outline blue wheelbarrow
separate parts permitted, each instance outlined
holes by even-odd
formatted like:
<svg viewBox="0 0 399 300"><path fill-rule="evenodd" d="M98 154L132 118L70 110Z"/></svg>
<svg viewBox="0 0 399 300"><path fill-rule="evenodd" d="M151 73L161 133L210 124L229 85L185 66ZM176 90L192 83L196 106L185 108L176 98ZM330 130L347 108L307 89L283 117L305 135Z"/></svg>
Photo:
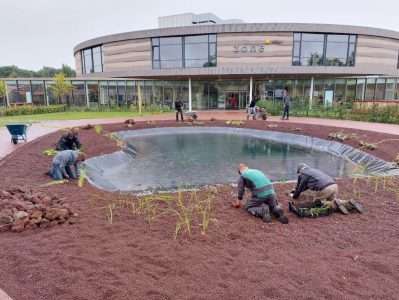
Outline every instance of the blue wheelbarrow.
<svg viewBox="0 0 399 300"><path fill-rule="evenodd" d="M11 136L11 141L13 144L17 144L19 140L23 140L23 141L27 142L27 129L30 124L7 124L6 126Z"/></svg>

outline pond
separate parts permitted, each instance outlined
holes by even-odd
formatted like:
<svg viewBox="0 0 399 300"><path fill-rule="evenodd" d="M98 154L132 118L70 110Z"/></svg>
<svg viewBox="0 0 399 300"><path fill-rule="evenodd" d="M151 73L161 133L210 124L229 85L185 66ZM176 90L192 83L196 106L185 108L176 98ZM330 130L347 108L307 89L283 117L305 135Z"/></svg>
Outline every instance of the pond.
<svg viewBox="0 0 399 300"><path fill-rule="evenodd" d="M149 190L167 190L214 184L222 184L235 183L238 178L237 167L239 163L244 162L251 168L256 168L262 170L274 181L281 181L297 179L296 169L298 164L303 162L311 166L322 169L331 176L338 177L351 175L357 165L346 158L334 155L327 151L322 151L324 145L320 145L320 140L293 134L275 133L257 130L225 128L210 128L168 128L137 130L118 133L119 137L126 141L128 147L127 151L120 151L110 154L93 158L86 161L87 171L90 182L102 189L113 191L135 192Z"/></svg>

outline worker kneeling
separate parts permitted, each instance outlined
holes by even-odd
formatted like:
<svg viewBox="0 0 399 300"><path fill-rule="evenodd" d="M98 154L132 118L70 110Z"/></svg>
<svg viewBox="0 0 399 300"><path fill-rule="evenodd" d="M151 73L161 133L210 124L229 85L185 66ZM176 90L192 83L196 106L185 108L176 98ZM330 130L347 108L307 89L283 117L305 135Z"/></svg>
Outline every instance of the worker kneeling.
<svg viewBox="0 0 399 300"><path fill-rule="evenodd" d="M361 205L353 200L343 200L337 199L338 193L338 186L334 179L320 170L310 167L303 163L298 165L297 172L299 174L297 184L295 190L291 192L291 196L294 200L298 199L303 192L309 190L313 199L309 202L296 201L289 203L289 210L301 217L315 217L328 215L338 210L344 214L349 214L349 211L355 210L362 214L363 210Z"/></svg>
<svg viewBox="0 0 399 300"><path fill-rule="evenodd" d="M266 177L262 171L248 168L245 164L239 164L239 172L240 176L238 184L238 199L233 202L232 205L237 208L241 207L241 201L243 198L246 188L250 189L252 193L252 198L246 203L245 208L249 213L256 217L262 218L263 222L271 222L271 213L277 218L277 220L284 224L288 224L288 219L284 214L283 210L278 203L274 189L270 179Z"/></svg>
<svg viewBox="0 0 399 300"><path fill-rule="evenodd" d="M65 150L57 153L52 162L51 169L47 174L55 180L70 179L77 179L78 175L78 163L84 161L86 157L84 153L78 151L70 150Z"/></svg>

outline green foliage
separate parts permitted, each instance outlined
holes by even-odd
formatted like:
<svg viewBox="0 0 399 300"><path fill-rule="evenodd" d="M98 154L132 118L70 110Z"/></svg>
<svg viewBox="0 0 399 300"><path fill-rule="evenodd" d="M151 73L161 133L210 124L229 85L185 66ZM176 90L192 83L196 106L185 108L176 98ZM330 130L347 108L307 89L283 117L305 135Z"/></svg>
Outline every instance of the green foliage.
<svg viewBox="0 0 399 300"><path fill-rule="evenodd" d="M23 105L19 106L4 108L0 109L0 117L5 116L11 116L28 115L43 114L48 113L65 112L66 110L66 106L64 105L41 106L40 106Z"/></svg>
<svg viewBox="0 0 399 300"><path fill-rule="evenodd" d="M60 103L61 101L61 100L65 95L69 94L73 87L71 83L66 81L64 73L59 73L54 76L54 84L53 84L49 87L54 94L59 100Z"/></svg>
<svg viewBox="0 0 399 300"><path fill-rule="evenodd" d="M16 66L6 66L0 67L0 78L5 78L28 77L52 77L61 72L65 74L65 76L70 77L76 77L76 72L72 68L67 65L63 65L60 69L49 67L44 66L43 68L38 71L27 70L25 69L21 69Z"/></svg>
<svg viewBox="0 0 399 300"><path fill-rule="evenodd" d="M340 103L330 107L325 107L324 105L314 104L312 105L312 109L309 109L309 102L299 99L293 99L290 110L290 116L326 118L361 121L369 122L392 123L399 124L399 105L385 106L380 106L376 104L368 108L364 107L358 108L354 107L352 102L350 101L344 103ZM282 114L283 107L281 101L261 100L257 102L257 106L266 109L268 114L277 116Z"/></svg>
<svg viewBox="0 0 399 300"><path fill-rule="evenodd" d="M5 97L6 93L6 89L5 82L0 80L0 98L1 98Z"/></svg>
<svg viewBox="0 0 399 300"><path fill-rule="evenodd" d="M82 168L79 171L78 185L81 189L83 187L85 182L87 179L87 174L86 169Z"/></svg>
<svg viewBox="0 0 399 300"><path fill-rule="evenodd" d="M100 135L103 131L103 127L100 125L95 125L94 128L96 133Z"/></svg>

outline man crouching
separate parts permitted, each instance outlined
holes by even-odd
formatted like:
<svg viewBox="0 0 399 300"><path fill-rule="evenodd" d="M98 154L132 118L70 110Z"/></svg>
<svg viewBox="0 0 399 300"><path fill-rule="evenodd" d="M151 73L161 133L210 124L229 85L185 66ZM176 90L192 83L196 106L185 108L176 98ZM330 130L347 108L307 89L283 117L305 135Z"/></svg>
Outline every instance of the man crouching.
<svg viewBox="0 0 399 300"><path fill-rule="evenodd" d="M238 199L231 204L236 208L241 207L241 201L243 198L246 188L250 189L252 193L252 198L246 202L245 208L249 213L256 217L262 218L263 222L271 222L271 213L276 217L278 221L284 224L288 224L288 219L284 214L283 210L278 203L273 186L270 180L262 171L254 169L250 169L244 164L240 164L238 172L239 172L240 176L238 183Z"/></svg>
<svg viewBox="0 0 399 300"><path fill-rule="evenodd" d="M65 150L57 153L52 162L51 169L47 174L55 180L72 179L77 179L78 175L78 164L86 159L85 154L81 152L72 150Z"/></svg>
<svg viewBox="0 0 399 300"><path fill-rule="evenodd" d="M363 210L361 204L353 200L342 200L337 198L338 194L338 185L334 179L322 171L311 167L303 163L300 163L297 168L298 178L297 184L295 190L291 192L291 197L295 200L299 200L302 193L309 190L310 194L313 199L309 202L297 201L289 203L289 210L301 217L315 217L329 214L336 211L339 211L344 214L349 214L349 211L354 210L362 214Z"/></svg>

